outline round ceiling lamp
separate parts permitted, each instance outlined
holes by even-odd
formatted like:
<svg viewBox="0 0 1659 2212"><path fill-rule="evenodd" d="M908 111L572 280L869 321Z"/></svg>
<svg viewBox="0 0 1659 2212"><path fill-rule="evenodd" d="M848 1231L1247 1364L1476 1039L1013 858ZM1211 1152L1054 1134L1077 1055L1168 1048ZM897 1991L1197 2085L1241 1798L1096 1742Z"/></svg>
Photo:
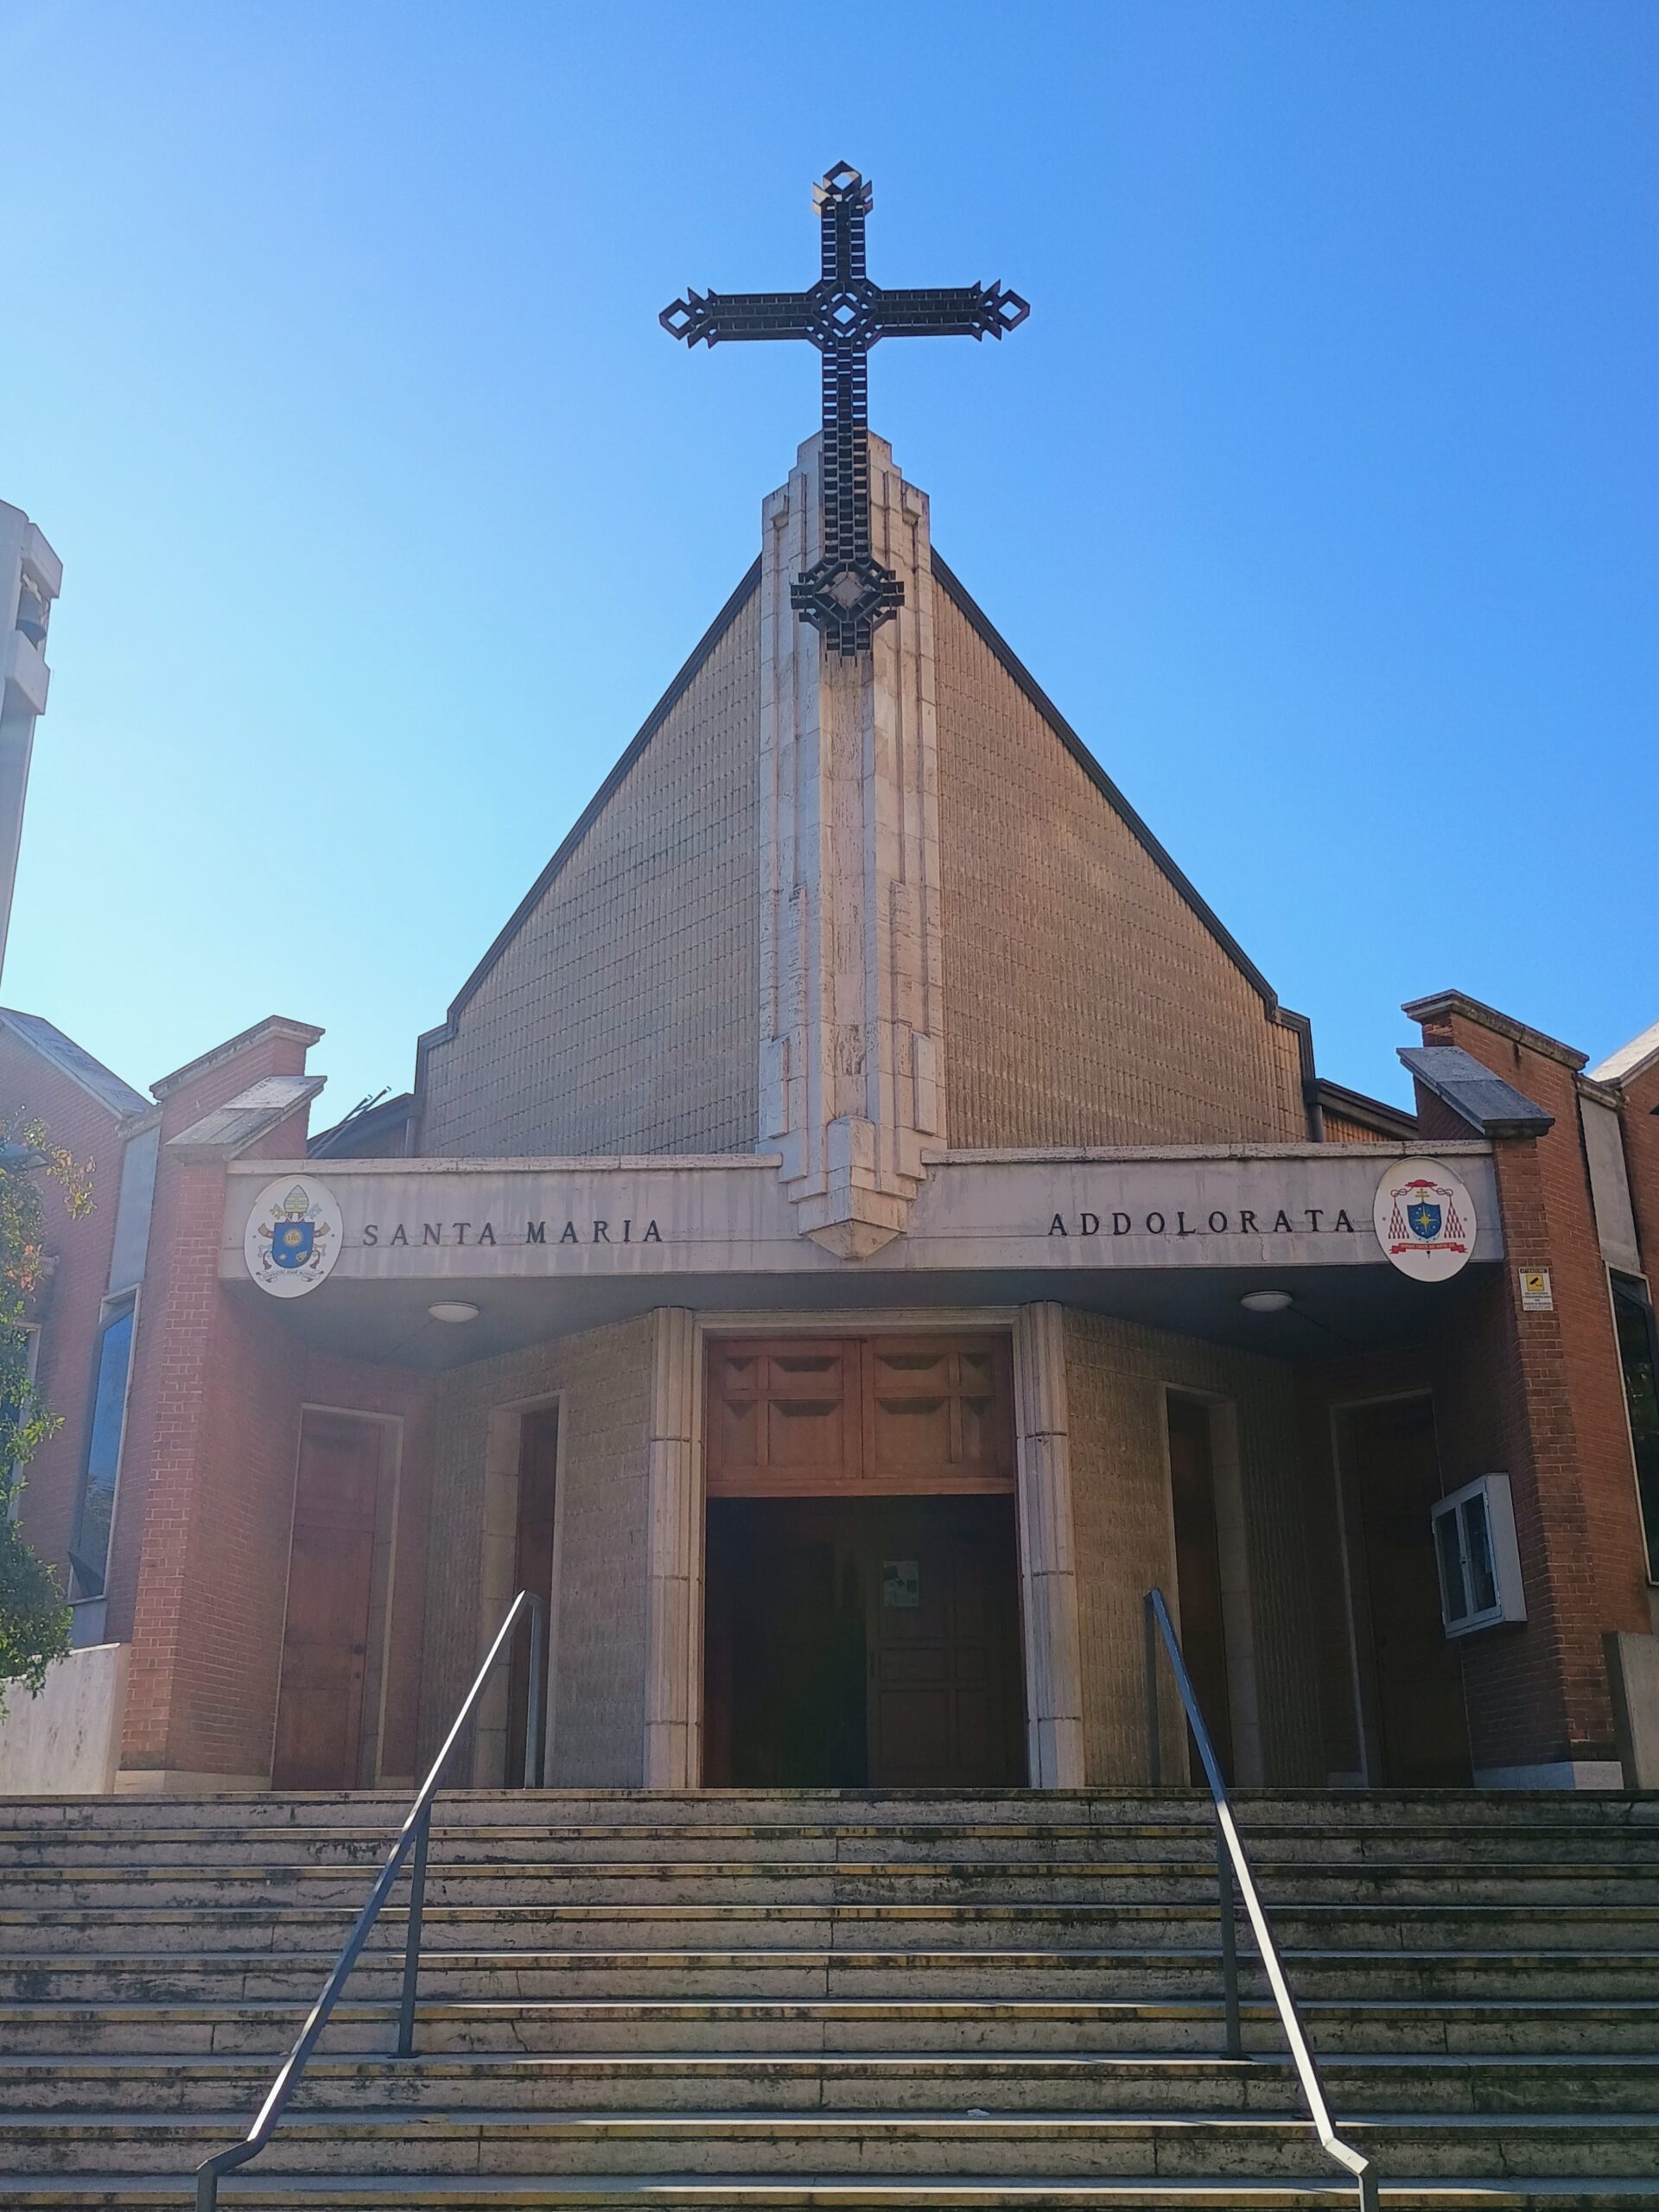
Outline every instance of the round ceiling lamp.
<svg viewBox="0 0 1659 2212"><path fill-rule="evenodd" d="M1269 1313L1282 1312L1294 1305L1293 1294L1281 1288L1262 1288L1243 1294L1239 1302L1243 1308L1253 1313Z"/></svg>
<svg viewBox="0 0 1659 2212"><path fill-rule="evenodd" d="M478 1319L480 1309L475 1304L463 1301L439 1301L430 1305L427 1310L432 1319L442 1323L458 1325L470 1322Z"/></svg>

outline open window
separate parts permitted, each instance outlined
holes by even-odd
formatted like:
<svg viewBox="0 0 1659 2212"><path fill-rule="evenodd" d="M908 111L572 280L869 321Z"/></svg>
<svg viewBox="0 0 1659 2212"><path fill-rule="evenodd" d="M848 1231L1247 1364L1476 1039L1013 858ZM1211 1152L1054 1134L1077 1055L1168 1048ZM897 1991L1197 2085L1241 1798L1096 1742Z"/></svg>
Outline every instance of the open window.
<svg viewBox="0 0 1659 2212"><path fill-rule="evenodd" d="M1506 1474L1489 1474L1466 1484L1439 1502L1433 1509L1435 1555L1440 1586L1442 1622L1446 1637L1454 1638L1502 1624L1524 1622L1526 1616L1510 1481Z"/></svg>

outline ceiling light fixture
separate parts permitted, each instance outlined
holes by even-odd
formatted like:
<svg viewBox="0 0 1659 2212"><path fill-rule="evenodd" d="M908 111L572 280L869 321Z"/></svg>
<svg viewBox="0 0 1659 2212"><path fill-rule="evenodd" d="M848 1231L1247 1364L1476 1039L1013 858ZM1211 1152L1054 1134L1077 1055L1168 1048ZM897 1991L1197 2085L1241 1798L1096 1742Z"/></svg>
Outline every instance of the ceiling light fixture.
<svg viewBox="0 0 1659 2212"><path fill-rule="evenodd" d="M1293 1294L1285 1290L1277 1288L1264 1288L1248 1292L1242 1295L1239 1302L1243 1308L1253 1313L1269 1313L1282 1312L1294 1305Z"/></svg>
<svg viewBox="0 0 1659 2212"><path fill-rule="evenodd" d="M471 1322L479 1317L480 1309L475 1304L461 1301L439 1301L429 1306L428 1312L432 1319L442 1323L458 1325Z"/></svg>

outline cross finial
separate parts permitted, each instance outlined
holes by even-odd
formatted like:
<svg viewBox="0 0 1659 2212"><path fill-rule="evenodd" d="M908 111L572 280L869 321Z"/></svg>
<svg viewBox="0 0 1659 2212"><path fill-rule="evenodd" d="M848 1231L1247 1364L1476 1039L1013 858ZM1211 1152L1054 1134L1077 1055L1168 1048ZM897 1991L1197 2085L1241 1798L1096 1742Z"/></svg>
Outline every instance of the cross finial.
<svg viewBox="0 0 1659 2212"><path fill-rule="evenodd" d="M806 340L821 354L823 444L821 558L791 587L791 606L843 658L868 648L874 631L897 612L904 595L898 577L875 557L871 541L868 439L868 354L885 337L929 335L1001 336L1027 319L1029 303L1001 285L887 290L869 280L865 267L865 221L874 204L871 183L845 162L830 169L812 190L821 227L821 279L805 292L733 295L688 292L660 314L662 327L690 346L732 340Z"/></svg>

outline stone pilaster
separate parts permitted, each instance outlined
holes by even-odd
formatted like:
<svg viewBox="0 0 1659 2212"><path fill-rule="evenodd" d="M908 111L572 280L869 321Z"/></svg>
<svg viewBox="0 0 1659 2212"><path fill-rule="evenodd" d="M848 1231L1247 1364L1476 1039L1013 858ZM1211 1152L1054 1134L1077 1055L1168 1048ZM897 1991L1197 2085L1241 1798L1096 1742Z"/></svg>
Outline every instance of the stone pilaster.
<svg viewBox="0 0 1659 2212"><path fill-rule="evenodd" d="M945 1142L942 1054L942 972L932 606L927 501L893 467L889 446L872 435L869 452L874 552L902 582L905 604L877 632L869 654L842 660L790 609L790 583L819 558L820 439L803 444L788 483L764 504L761 601L760 1146L784 1154L783 1173L802 1231L845 1257L863 1258L902 1230L922 1178L921 1147Z"/></svg>
<svg viewBox="0 0 1659 2212"><path fill-rule="evenodd" d="M656 1311L648 1451L648 1574L644 1781L648 1789L696 1788L700 1777L703 1500L697 1437L700 1357L695 1316L684 1308L662 1308Z"/></svg>
<svg viewBox="0 0 1659 2212"><path fill-rule="evenodd" d="M1025 1649L1029 1783L1035 1788L1079 1788L1084 1783L1080 1641L1062 1306L1046 1301L1024 1306L1016 1314L1014 1332L1018 1504Z"/></svg>

